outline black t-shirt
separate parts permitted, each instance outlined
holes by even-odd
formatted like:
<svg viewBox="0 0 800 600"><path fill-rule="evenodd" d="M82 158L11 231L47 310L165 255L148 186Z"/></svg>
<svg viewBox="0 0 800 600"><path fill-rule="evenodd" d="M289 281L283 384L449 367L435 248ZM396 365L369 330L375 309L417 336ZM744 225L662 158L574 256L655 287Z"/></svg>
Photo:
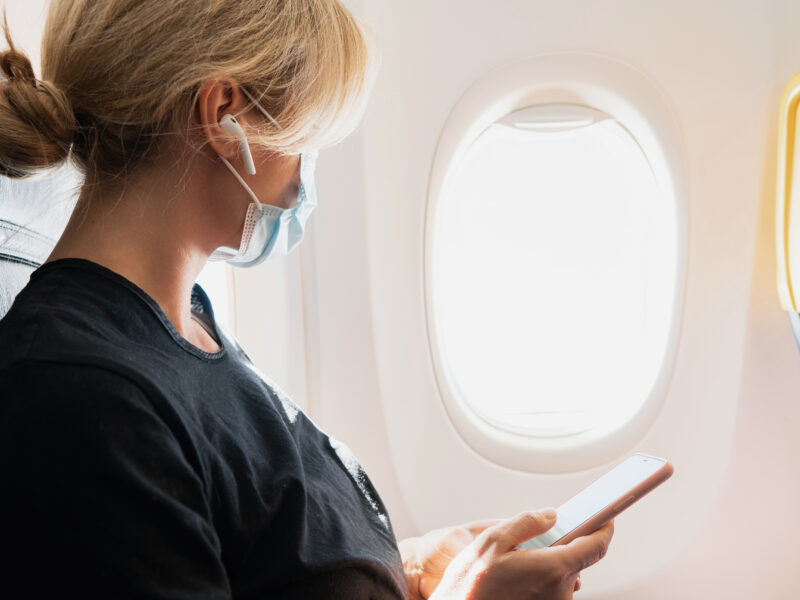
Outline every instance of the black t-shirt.
<svg viewBox="0 0 800 600"><path fill-rule="evenodd" d="M323 433L280 389L261 375L234 339L217 326L208 297L198 284L192 290L193 311L223 346L218 353L207 353L183 339L151 296L124 277L91 261L69 258L47 263L35 271L0 325L0 535L6 558L0 562L0 593L8 598L78 596L83 599L322 599L375 600L407 598L407 584L386 507L348 447Z"/></svg>

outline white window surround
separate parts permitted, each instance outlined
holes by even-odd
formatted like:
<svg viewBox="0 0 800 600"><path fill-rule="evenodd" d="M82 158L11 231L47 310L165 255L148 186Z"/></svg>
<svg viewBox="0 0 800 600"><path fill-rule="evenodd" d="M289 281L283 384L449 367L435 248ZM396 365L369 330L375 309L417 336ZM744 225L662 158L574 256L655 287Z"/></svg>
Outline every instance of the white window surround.
<svg viewBox="0 0 800 600"><path fill-rule="evenodd" d="M478 454L498 465L532 473L556 473L580 471L611 461L631 450L653 424L666 395L675 361L682 318L688 245L686 171L681 137L675 120L661 93L645 75L615 60L589 54L555 53L521 59L496 68L481 78L459 99L444 126L435 152L428 189L425 240L425 304L430 356L441 401L460 437ZM649 397L629 420L611 429L593 429L568 436L544 438L502 431L479 417L454 392L455 388L441 359L441 345L436 333L431 294L433 238L438 199L447 185L449 175L477 136L494 122L519 109L531 106L556 103L585 105L609 114L626 128L640 145L653 169L659 189L677 208L677 273L672 316L666 351Z"/></svg>
<svg viewBox="0 0 800 600"><path fill-rule="evenodd" d="M232 267L221 261L209 261L197 277L197 281L210 298L215 315L215 320L227 330L231 332L236 331L235 294Z"/></svg>

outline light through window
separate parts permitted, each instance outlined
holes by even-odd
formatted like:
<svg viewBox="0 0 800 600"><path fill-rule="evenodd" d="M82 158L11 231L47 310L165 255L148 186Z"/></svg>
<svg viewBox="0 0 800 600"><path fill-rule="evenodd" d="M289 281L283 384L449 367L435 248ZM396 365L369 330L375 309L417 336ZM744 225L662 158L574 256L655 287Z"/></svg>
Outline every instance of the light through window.
<svg viewBox="0 0 800 600"><path fill-rule="evenodd" d="M670 331L677 274L678 215L673 201L661 194L646 155L628 131L609 115L578 105L544 105L517 111L484 130L453 166L438 204L433 238L431 291L433 320L442 362L452 393L485 421L508 431L543 437L575 434L597 427L613 427L629 420L649 397L665 356Z"/></svg>

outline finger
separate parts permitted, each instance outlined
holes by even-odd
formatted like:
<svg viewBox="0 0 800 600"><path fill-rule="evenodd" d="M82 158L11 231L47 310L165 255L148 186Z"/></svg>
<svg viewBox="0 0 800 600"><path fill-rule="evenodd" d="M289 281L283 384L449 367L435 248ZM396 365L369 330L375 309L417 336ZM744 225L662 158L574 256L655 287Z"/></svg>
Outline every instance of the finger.
<svg viewBox="0 0 800 600"><path fill-rule="evenodd" d="M438 533L442 535L446 535L450 531L454 529L459 529L464 531L475 537L490 527L495 526L507 520L505 519L485 519L483 520L473 521L449 527L444 527L430 531L429 534L434 534Z"/></svg>
<svg viewBox="0 0 800 600"><path fill-rule="evenodd" d="M460 525L461 528L466 530L475 537L487 529L500 524L506 520L504 519L491 519L487 520L475 521Z"/></svg>
<svg viewBox="0 0 800 600"><path fill-rule="evenodd" d="M579 591L581 588L581 577L579 573L576 579L574 586L573 591Z"/></svg>
<svg viewBox="0 0 800 600"><path fill-rule="evenodd" d="M524 542L549 530L556 523L556 510L549 508L538 511L526 511L485 530L481 535L486 543L497 546L501 552L507 552Z"/></svg>
<svg viewBox="0 0 800 600"><path fill-rule="evenodd" d="M594 564L604 557L609 548L614 530L614 521L612 520L590 535L578 537L568 544L563 546L558 546L552 549L563 557L568 568L574 572L578 572Z"/></svg>

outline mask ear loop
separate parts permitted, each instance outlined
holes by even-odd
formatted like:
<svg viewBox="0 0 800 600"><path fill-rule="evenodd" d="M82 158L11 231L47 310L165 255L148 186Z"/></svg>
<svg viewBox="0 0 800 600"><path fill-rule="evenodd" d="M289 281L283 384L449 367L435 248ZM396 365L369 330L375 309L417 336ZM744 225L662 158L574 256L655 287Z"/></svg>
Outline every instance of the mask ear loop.
<svg viewBox="0 0 800 600"><path fill-rule="evenodd" d="M282 129L278 123L259 103L245 88L240 86L240 89L252 104L253 103L258 110L271 121L271 122L278 130Z"/></svg>
<svg viewBox="0 0 800 600"><path fill-rule="evenodd" d="M249 245L250 240L254 232L257 216L262 206L259 200L253 191L226 158L220 156L220 158L225 165L231 172L247 192L253 201L249 206L246 214L240 246L234 258L238 258L244 255Z"/></svg>
<svg viewBox="0 0 800 600"><path fill-rule="evenodd" d="M221 156L219 157L225 165L231 172L245 189L251 198L257 205L262 204L258 198L247 183L245 181L231 164L228 160Z"/></svg>

